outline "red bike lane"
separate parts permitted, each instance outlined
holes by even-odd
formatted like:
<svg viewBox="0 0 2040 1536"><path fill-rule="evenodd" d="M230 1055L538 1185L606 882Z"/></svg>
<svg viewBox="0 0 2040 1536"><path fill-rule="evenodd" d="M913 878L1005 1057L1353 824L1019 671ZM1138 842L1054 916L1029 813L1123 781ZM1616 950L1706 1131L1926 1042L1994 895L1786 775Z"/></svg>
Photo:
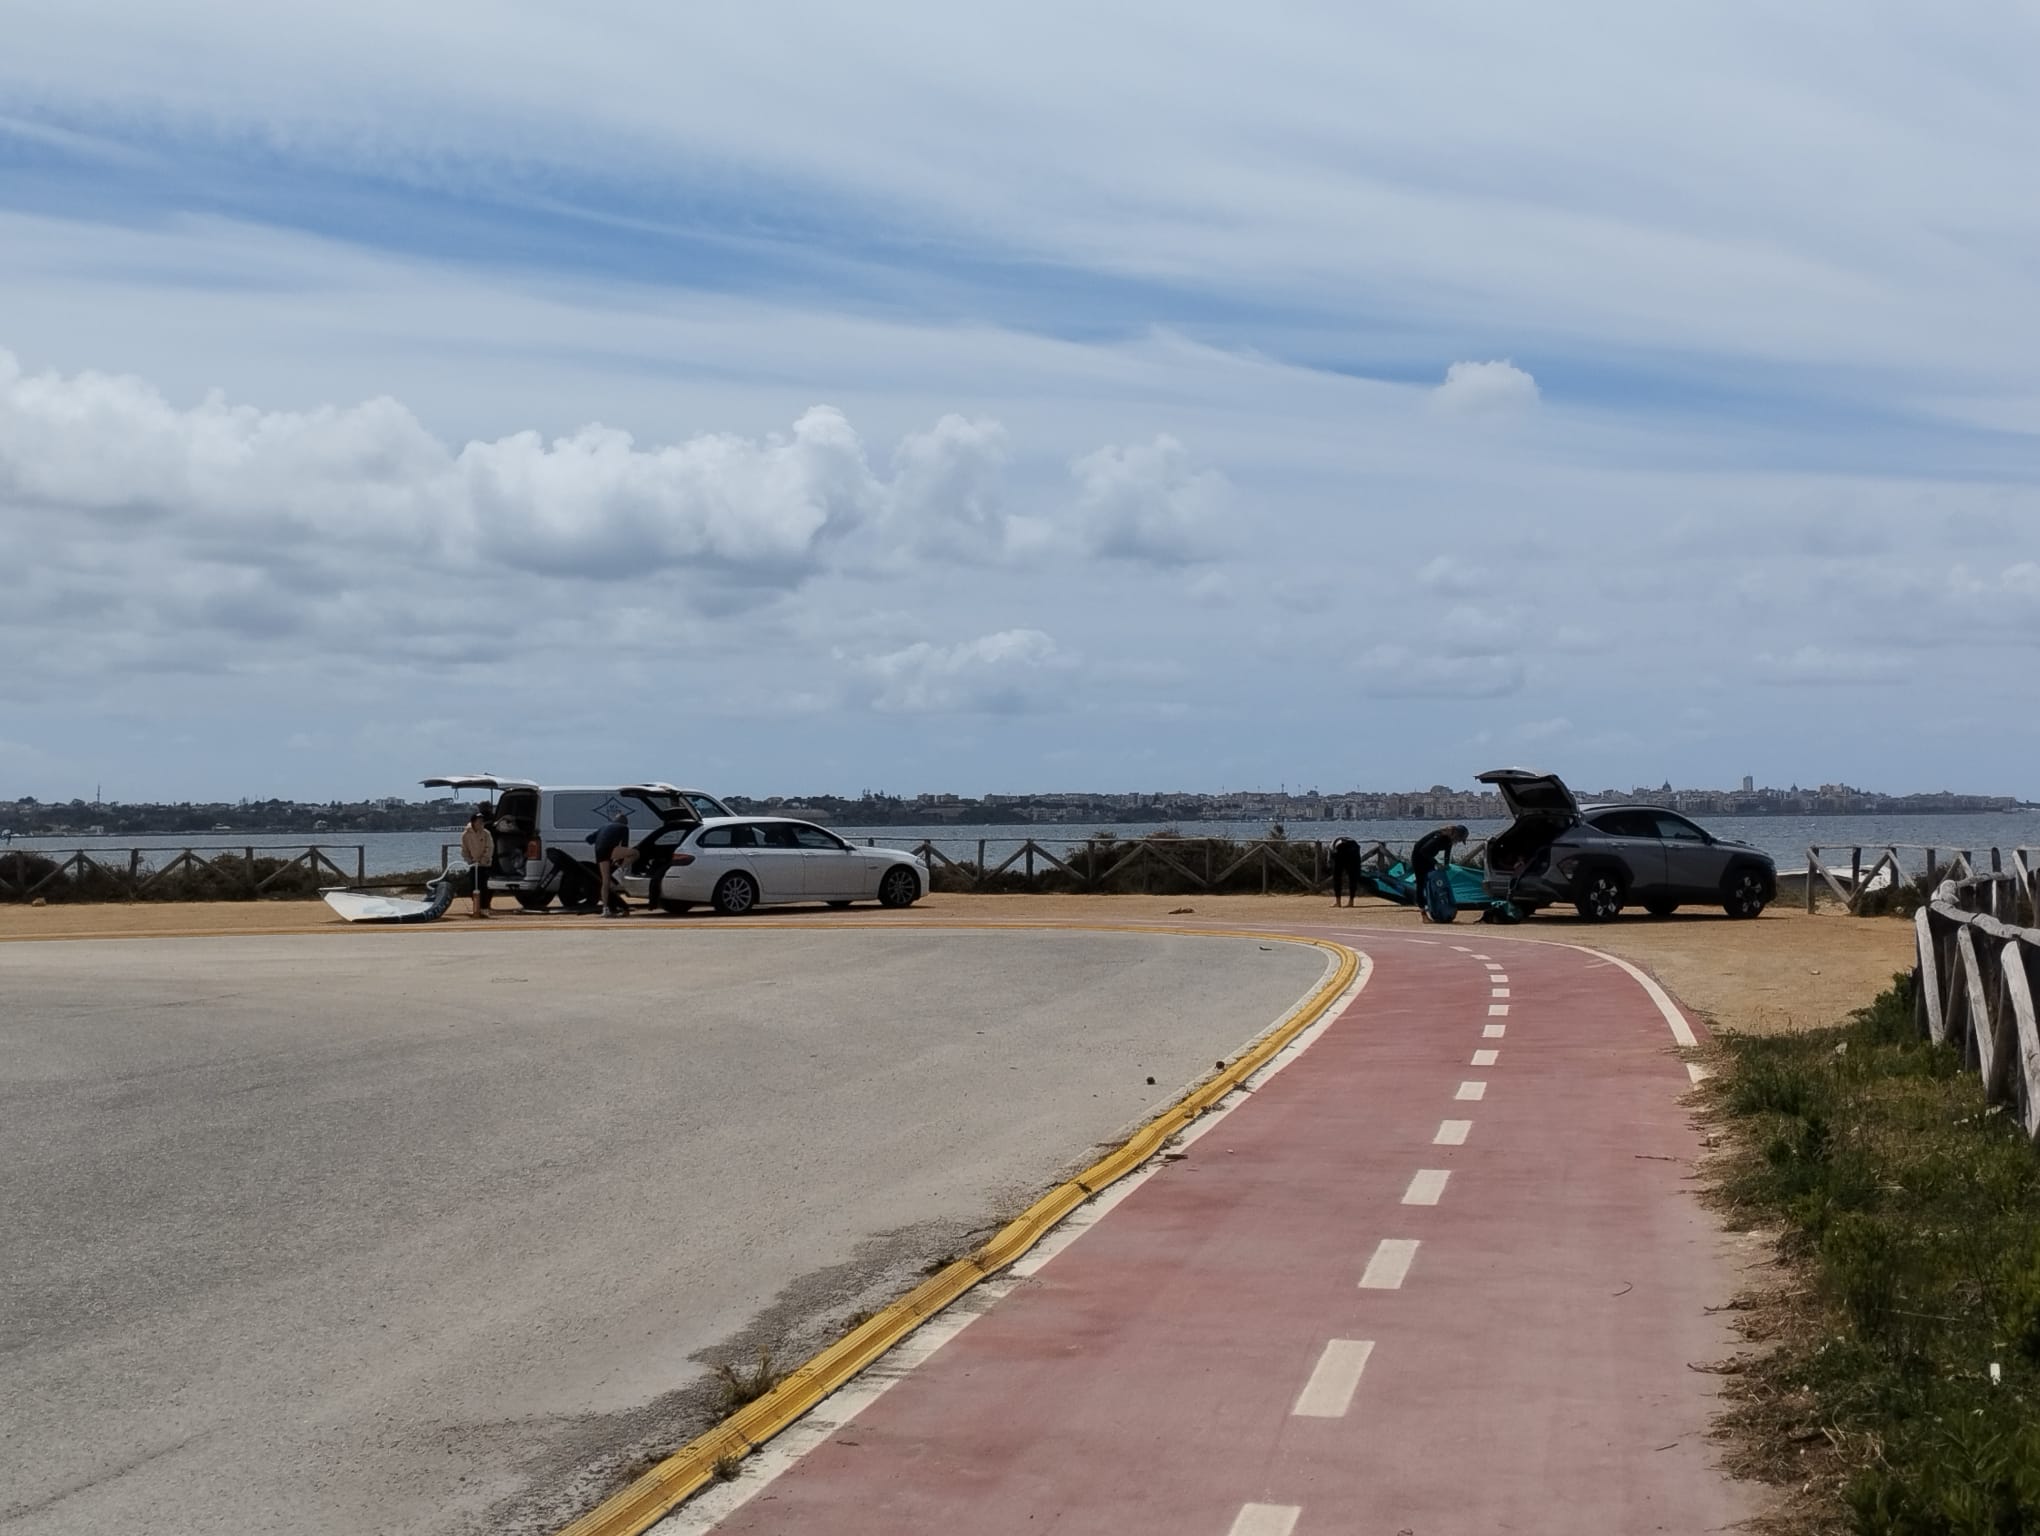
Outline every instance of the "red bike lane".
<svg viewBox="0 0 2040 1536"><path fill-rule="evenodd" d="M730 1536L891 1536L961 1531L1317 1536L1321 1533L1621 1533L1718 1530L1756 1513L1755 1493L1716 1472L1706 1437L1714 1378L1688 1368L1731 1352L1728 1330L1706 1310L1729 1299L1736 1281L1723 1241L1691 1190L1699 1137L1680 1101L1690 1082L1665 1019L1637 980L1612 962L1572 949L1441 928L1438 939L1326 929L1373 957L1369 985L1311 1045L974 1322L716 1525Z"/></svg>

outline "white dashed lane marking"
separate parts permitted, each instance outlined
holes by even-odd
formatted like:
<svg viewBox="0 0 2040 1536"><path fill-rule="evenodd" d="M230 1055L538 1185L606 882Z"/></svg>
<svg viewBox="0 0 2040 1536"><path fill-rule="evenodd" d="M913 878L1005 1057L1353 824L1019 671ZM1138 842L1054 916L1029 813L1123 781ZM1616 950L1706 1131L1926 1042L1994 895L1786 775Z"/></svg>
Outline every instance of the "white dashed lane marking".
<svg viewBox="0 0 2040 1536"><path fill-rule="evenodd" d="M1505 999L1510 998L1511 992L1509 988L1503 987L1491 988L1490 997L1498 999Z"/></svg>
<svg viewBox="0 0 2040 1536"><path fill-rule="evenodd" d="M1374 1345L1372 1341L1333 1339L1326 1344L1303 1390L1292 1409L1292 1416L1342 1418L1347 1414Z"/></svg>
<svg viewBox="0 0 2040 1536"><path fill-rule="evenodd" d="M1500 972L1504 967L1498 962L1489 961L1485 963L1485 968L1491 972Z"/></svg>
<svg viewBox="0 0 2040 1536"><path fill-rule="evenodd" d="M1462 1145L1466 1143L1473 1122L1469 1120L1448 1119L1442 1121L1433 1141L1433 1145Z"/></svg>
<svg viewBox="0 0 2040 1536"><path fill-rule="evenodd" d="M1484 1098L1486 1085L1484 1080L1463 1081L1459 1086L1454 1098L1463 1101L1477 1101Z"/></svg>
<svg viewBox="0 0 2040 1536"><path fill-rule="evenodd" d="M1412 1178L1402 1198L1402 1204L1434 1206L1439 1203L1450 1176L1449 1170L1433 1170L1427 1169L1418 1171Z"/></svg>
<svg viewBox="0 0 2040 1536"><path fill-rule="evenodd" d="M1491 957L1487 955L1478 953L1474 953L1471 958L1485 962L1490 962Z"/></svg>
<svg viewBox="0 0 2040 1536"><path fill-rule="evenodd" d="M1495 1049L1481 1049L1474 1051L1470 1065L1477 1067L1489 1067L1497 1064L1499 1052Z"/></svg>
<svg viewBox="0 0 2040 1536"><path fill-rule="evenodd" d="M1509 984L1510 979L1506 974L1498 973L1489 974L1488 979L1493 986L1504 986Z"/></svg>
<svg viewBox="0 0 2040 1536"><path fill-rule="evenodd" d="M1358 1284L1361 1289L1400 1289L1409 1271L1419 1246L1419 1240L1385 1239L1380 1241Z"/></svg>
<svg viewBox="0 0 2040 1536"><path fill-rule="evenodd" d="M1254 1503L1245 1504L1230 1528L1229 1536L1291 1536L1301 1512L1301 1506L1282 1506Z"/></svg>
<svg viewBox="0 0 2040 1536"><path fill-rule="evenodd" d="M1488 1024L1483 1027L1483 1038L1498 1039L1505 1037L1507 1025L1502 1024Z"/></svg>
<svg viewBox="0 0 2040 1536"><path fill-rule="evenodd" d="M1488 1010L1489 1017L1500 1017L1507 1016L1510 1011L1510 1005L1506 1003L1490 1003Z"/></svg>
<svg viewBox="0 0 2040 1536"><path fill-rule="evenodd" d="M1459 953L1471 955L1470 947L1454 945L1450 947Z"/></svg>

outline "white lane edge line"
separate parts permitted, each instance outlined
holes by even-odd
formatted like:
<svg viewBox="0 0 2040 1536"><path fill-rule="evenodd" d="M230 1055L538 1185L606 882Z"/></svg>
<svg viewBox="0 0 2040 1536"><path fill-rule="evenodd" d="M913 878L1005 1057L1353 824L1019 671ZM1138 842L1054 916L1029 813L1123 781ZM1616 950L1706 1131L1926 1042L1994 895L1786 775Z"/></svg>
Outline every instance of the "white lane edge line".
<svg viewBox="0 0 2040 1536"><path fill-rule="evenodd" d="M1292 1410L1292 1416L1323 1418L1344 1418L1348 1412L1374 1345L1373 1341L1334 1339L1327 1342Z"/></svg>
<svg viewBox="0 0 2040 1536"><path fill-rule="evenodd" d="M1488 1024L1483 1027L1483 1038L1498 1039L1505 1037L1507 1026L1503 1024Z"/></svg>
<svg viewBox="0 0 2040 1536"><path fill-rule="evenodd" d="M1498 1064L1499 1053L1497 1049L1487 1048L1476 1050L1473 1054L1470 1065L1474 1067L1488 1067Z"/></svg>
<svg viewBox="0 0 2040 1536"><path fill-rule="evenodd" d="M1438 1131L1433 1139L1433 1145L1465 1145L1473 1123L1472 1120L1447 1119L1441 1121Z"/></svg>
<svg viewBox="0 0 2040 1536"><path fill-rule="evenodd" d="M1403 1239L1384 1239L1379 1242L1358 1283L1361 1289L1400 1289L1412 1265L1420 1244L1419 1240Z"/></svg>
<svg viewBox="0 0 2040 1536"><path fill-rule="evenodd" d="M1243 1506L1229 1530L1228 1536L1291 1536L1301 1512L1301 1506L1248 1503Z"/></svg>
<svg viewBox="0 0 2040 1536"><path fill-rule="evenodd" d="M1450 1177L1450 1170L1421 1169L1414 1174L1401 1200L1402 1205L1421 1206L1436 1206L1440 1201Z"/></svg>
<svg viewBox="0 0 2040 1536"><path fill-rule="evenodd" d="M1073 1213L1021 1259L915 1330L885 1355L745 1460L741 1478L714 1484L652 1526L649 1536L707 1536L816 1448L828 1441L1029 1277L1034 1275L1167 1165L1158 1158L1114 1184ZM1376 966L1371 954L1347 944L1359 958L1355 978L1318 1019L1242 1085L1251 1091L1285 1069L1350 1010L1371 980ZM1181 1132L1181 1146L1191 1145L1252 1096L1249 1091L1230 1095ZM1293 1006L1253 1038L1257 1040L1281 1026L1295 1010ZM1339 958L1328 955L1324 976L1336 969Z"/></svg>
<svg viewBox="0 0 2040 1536"><path fill-rule="evenodd" d="M1487 1083L1481 1080L1461 1081L1455 1096L1456 1101L1476 1101L1484 1099Z"/></svg>
<svg viewBox="0 0 2040 1536"><path fill-rule="evenodd" d="M1661 985L1639 967L1614 955L1582 946L1567 946L1613 964L1631 976L1644 990L1668 1025L1677 1045L1686 1048L1696 1047L1698 1042L1689 1023Z"/></svg>

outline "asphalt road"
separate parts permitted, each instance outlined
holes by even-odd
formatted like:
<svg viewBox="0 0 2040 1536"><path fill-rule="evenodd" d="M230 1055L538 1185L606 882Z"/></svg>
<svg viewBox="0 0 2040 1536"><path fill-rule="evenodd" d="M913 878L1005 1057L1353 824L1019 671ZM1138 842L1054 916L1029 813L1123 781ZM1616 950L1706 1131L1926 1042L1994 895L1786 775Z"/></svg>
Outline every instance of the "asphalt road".
<svg viewBox="0 0 2040 1536"><path fill-rule="evenodd" d="M688 1437L714 1407L705 1364L771 1347L788 1364L968 1241L1285 1012L1321 975L1320 951L1243 940L1094 933L676 928L550 932L503 930L4 945L0 959L0 1529L12 1536L82 1533L546 1531L628 1464Z"/></svg>

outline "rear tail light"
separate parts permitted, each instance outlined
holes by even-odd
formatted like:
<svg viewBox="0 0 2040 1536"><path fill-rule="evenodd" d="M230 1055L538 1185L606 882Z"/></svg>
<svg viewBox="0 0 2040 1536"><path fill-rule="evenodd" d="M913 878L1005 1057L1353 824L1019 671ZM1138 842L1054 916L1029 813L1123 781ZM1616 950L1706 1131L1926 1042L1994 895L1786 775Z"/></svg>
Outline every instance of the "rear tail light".
<svg viewBox="0 0 2040 1536"><path fill-rule="evenodd" d="M695 861L695 857L692 853L682 852L676 852L671 856L670 863L674 865L688 865Z"/></svg>

